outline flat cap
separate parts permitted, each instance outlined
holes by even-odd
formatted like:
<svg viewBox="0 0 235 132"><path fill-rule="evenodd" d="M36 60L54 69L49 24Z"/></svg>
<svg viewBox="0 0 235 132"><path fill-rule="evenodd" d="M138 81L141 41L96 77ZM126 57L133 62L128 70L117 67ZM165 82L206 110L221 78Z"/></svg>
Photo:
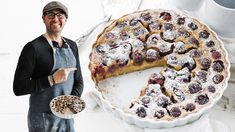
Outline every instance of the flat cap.
<svg viewBox="0 0 235 132"><path fill-rule="evenodd" d="M44 6L42 13L43 12L44 15L45 13L46 12L56 9L61 9L65 14L67 18L68 16L68 10L66 6L61 3L57 1L51 1L53 2L49 2L46 6L45 4L45 8Z"/></svg>

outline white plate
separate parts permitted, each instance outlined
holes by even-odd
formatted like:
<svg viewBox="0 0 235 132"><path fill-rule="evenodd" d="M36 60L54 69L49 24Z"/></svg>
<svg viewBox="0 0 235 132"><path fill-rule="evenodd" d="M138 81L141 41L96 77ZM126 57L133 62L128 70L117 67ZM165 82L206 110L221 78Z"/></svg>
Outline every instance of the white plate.
<svg viewBox="0 0 235 132"><path fill-rule="evenodd" d="M74 118L78 116L79 113L85 109L85 104L84 100L83 100L77 96L69 95L61 95L63 96L58 96L52 99L50 103L50 108L53 114L61 118L68 119ZM73 97L71 98L74 98L78 99L78 105L77 103L78 113L76 113L76 114L71 111L67 106L65 109L65 110L64 114L59 111L57 111L53 108L55 108L55 105L56 101L61 100L66 97L69 98Z"/></svg>
<svg viewBox="0 0 235 132"><path fill-rule="evenodd" d="M97 96L100 101L100 105L107 111L112 113L113 115L126 122L130 124L133 124L143 128L167 128L179 126L192 122L196 120L202 116L202 114L207 113L218 101L221 97L224 91L227 87L228 80L230 76L229 67L230 69L230 62L228 65L228 75L223 86L220 90L221 90L214 100L209 104L205 107L201 108L198 112L190 114L182 118L178 118L171 121L162 120L156 121L149 119L143 118L139 118L135 115L131 114L125 112L125 110L133 100L134 98L138 96L141 88L146 85L149 75L154 72L159 72L163 67L157 67L141 71L130 73L116 77L106 79L101 81L98 85L98 90L94 87L96 87L90 76L90 72L88 68L89 60L89 55L92 50L92 46L95 41L97 37L109 23L105 23L99 26L87 39L79 48L79 52L81 57L81 66L84 77L84 86L92 87ZM222 48L226 51L226 50L222 44ZM226 52L226 60L228 56Z"/></svg>

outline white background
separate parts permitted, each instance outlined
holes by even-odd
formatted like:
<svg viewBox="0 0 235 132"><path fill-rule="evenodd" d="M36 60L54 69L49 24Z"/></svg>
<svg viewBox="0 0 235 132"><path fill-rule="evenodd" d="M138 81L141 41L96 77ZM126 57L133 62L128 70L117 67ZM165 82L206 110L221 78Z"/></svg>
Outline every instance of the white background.
<svg viewBox="0 0 235 132"><path fill-rule="evenodd" d="M45 32L45 27L41 18L43 6L50 1L48 0L6 0L0 2L0 33L1 37L0 46L0 117L0 132L27 132L28 95L16 97L13 93L12 86L13 78L16 65L19 55L24 45L28 42L34 39ZM75 40L88 30L89 28L103 20L103 12L101 4L99 0L59 0L69 8L69 17L66 25L63 31L62 35L71 39ZM125 130L118 125L118 121L110 115L104 112L100 109L96 109L93 111L87 111L82 113L75 121L75 129L81 132L109 132L111 131L122 132ZM231 125L235 122L235 112L231 110L226 110L220 106L227 103L222 101L218 106L214 107L210 114L213 119L224 122L235 130L235 126ZM148 7L152 8L156 7L159 3L149 4ZM144 0L147 1L155 1L153 0ZM86 92L86 88L84 92Z"/></svg>
<svg viewBox="0 0 235 132"><path fill-rule="evenodd" d="M0 2L0 9L1 13L0 24L0 32L1 36L0 49L0 53L20 52L22 48L28 41L32 40L40 35L45 32L45 27L41 18L42 12L43 7L50 1L48 0L5 0ZM66 25L62 33L65 36L74 40L84 33L91 25L96 25L97 21L101 21L103 16L101 4L98 0L60 0L67 6L69 10L69 17Z"/></svg>
<svg viewBox="0 0 235 132"><path fill-rule="evenodd" d="M43 7L50 1L48 0L5 0L0 2L0 13L1 11L0 20L0 33L1 37L0 46L0 110L0 132L27 132L27 121L28 101L29 95L16 97L13 92L12 88L14 72L15 70L19 55L24 45L28 42L45 33L45 27L41 17ZM84 33L92 26L96 24L97 22L102 20L103 14L101 4L98 0L60 0L69 8L69 17L66 25L62 33L62 35L71 39L74 40L81 36ZM94 119L94 121L99 122L98 117L101 118L105 116L97 111L97 114L87 112L87 114L77 119L76 124L81 124L82 127L76 126L75 128L85 132L85 131L90 132L97 128L93 128L89 126L90 119ZM82 118L82 121L79 119Z"/></svg>

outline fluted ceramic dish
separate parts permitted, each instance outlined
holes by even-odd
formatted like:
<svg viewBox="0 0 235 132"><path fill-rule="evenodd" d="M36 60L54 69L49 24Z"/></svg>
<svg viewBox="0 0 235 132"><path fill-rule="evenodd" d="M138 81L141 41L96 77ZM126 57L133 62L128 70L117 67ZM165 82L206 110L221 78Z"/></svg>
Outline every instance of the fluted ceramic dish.
<svg viewBox="0 0 235 132"><path fill-rule="evenodd" d="M228 62L226 70L228 74L224 80L222 86L219 90L218 93L211 102L204 107L194 113L191 113L184 117L180 118L176 118L173 120L168 121L166 120L155 120L147 118L140 118L136 115L125 112L126 108L128 108L135 97L136 98L139 94L140 90L145 86L148 79L151 73L155 72L159 72L163 67L157 67L148 69L141 71L134 72L118 76L119 77L113 77L102 80L95 86L94 82L91 79L89 75L86 75L90 72L87 67L89 62L88 61L89 55L92 49L92 45L97 37L109 23L105 23L96 29L91 35L85 43L86 49L84 47L80 47L80 55L85 59L81 59L82 63L82 69L84 69L83 74L86 81L85 86L86 84L94 88L94 90L100 101L101 105L106 111L110 112L116 116L116 117L121 119L127 122L127 123L136 125L140 127L147 128L167 128L184 125L188 123L192 122L196 120L203 114L208 112L218 101L221 97L225 89L227 88L228 80L230 76L230 64L228 58L228 54L223 45L223 44L214 32L208 27L207 27L215 36L218 41L222 44L221 47L225 54L225 61ZM198 21L202 24L206 26L205 24L193 17L188 16ZM173 11L178 14L182 14L182 12L178 11Z"/></svg>

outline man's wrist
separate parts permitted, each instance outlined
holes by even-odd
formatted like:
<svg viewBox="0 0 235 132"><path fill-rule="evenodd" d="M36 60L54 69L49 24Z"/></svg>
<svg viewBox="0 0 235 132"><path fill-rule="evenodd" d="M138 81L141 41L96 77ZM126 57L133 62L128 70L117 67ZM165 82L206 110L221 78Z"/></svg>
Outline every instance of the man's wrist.
<svg viewBox="0 0 235 132"><path fill-rule="evenodd" d="M54 76L53 75L49 75L48 77L50 85L53 86L55 83Z"/></svg>

